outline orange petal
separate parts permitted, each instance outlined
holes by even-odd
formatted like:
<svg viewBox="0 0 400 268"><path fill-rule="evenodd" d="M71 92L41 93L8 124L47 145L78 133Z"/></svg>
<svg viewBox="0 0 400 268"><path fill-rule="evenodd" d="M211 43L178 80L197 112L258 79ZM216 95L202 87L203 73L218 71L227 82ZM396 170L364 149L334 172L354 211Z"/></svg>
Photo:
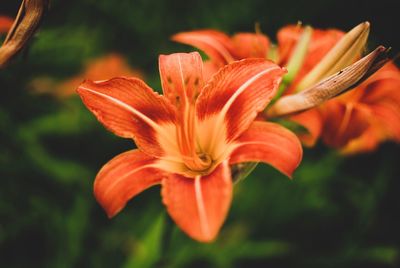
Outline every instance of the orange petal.
<svg viewBox="0 0 400 268"><path fill-rule="evenodd" d="M387 96L382 96L379 98L375 98L375 102L368 105L368 106L371 111L371 123L368 129L364 131L362 135L359 137L350 141L341 151L343 154L352 154L372 151L376 149L380 142L387 140L393 140L400 143L400 102L396 100L391 99ZM376 97L380 94L378 93L373 97Z"/></svg>
<svg viewBox="0 0 400 268"><path fill-rule="evenodd" d="M215 64L213 61L208 60L204 62L203 63L203 73L204 81L209 81L213 75L217 73L217 72L220 68L219 65Z"/></svg>
<svg viewBox="0 0 400 268"><path fill-rule="evenodd" d="M0 34L3 33L7 33L9 29L10 29L13 24L14 20L12 18L4 16L0 16Z"/></svg>
<svg viewBox="0 0 400 268"><path fill-rule="evenodd" d="M398 141L400 141L400 90L399 92L400 84L400 71L397 66L390 62L389 62L372 76L358 87L355 91L359 95L357 101L364 104L368 105L372 112L374 121L373 128L380 140L391 139Z"/></svg>
<svg viewBox="0 0 400 268"><path fill-rule="evenodd" d="M153 167L155 159L145 154L139 150L131 150L117 156L104 165L96 177L94 185L94 193L97 200L104 209L109 217L112 217L118 213L126 204L129 200L146 189L156 184L160 183L164 175L161 171Z"/></svg>
<svg viewBox="0 0 400 268"><path fill-rule="evenodd" d="M304 145L310 147L314 146L318 139L321 133L323 125L323 119L319 109L315 108L290 116L289 120L293 121L299 124L307 129L308 133L304 133L298 134L298 136Z"/></svg>
<svg viewBox="0 0 400 268"><path fill-rule="evenodd" d="M269 39L265 35L258 33L238 33L233 36L232 39L234 47L234 52L235 58L239 59L250 58L267 58L268 49L270 44Z"/></svg>
<svg viewBox="0 0 400 268"><path fill-rule="evenodd" d="M392 101L382 101L377 104L370 106L374 117L374 120L378 122L374 127L381 132L384 139L387 138L393 139L398 142L400 142L400 103Z"/></svg>
<svg viewBox="0 0 400 268"><path fill-rule="evenodd" d="M231 203L232 195L232 185L230 169L226 160L218 166L212 173L206 176L199 176L195 178L188 178L175 174L169 176L162 181L162 191L163 201L167 208L168 213L181 229L192 238L202 242L210 242L216 237L227 215Z"/></svg>
<svg viewBox="0 0 400 268"><path fill-rule="evenodd" d="M364 131L362 135L357 138L351 140L345 147L340 150L341 153L345 155L352 155L360 153L364 153L373 151L378 147L379 143L379 136L376 132L372 127L371 127Z"/></svg>
<svg viewBox="0 0 400 268"><path fill-rule="evenodd" d="M285 70L270 61L259 59L245 59L227 65L218 71L205 86L197 101L197 114L200 121L208 120L212 120L217 129L222 129L222 124L226 123L226 141L228 142L233 140L246 130L256 117L258 113L264 109L276 92ZM218 139L223 138L218 134Z"/></svg>
<svg viewBox="0 0 400 268"><path fill-rule="evenodd" d="M220 66L222 66L234 60L232 53L234 49L232 42L229 36L221 32L213 30L196 30L198 31L182 32L172 36L172 40L178 42L190 45L195 47L205 52L210 58L213 61Z"/></svg>
<svg viewBox="0 0 400 268"><path fill-rule="evenodd" d="M398 90L400 87L400 71L397 66L390 62L388 63L360 85L357 89L357 91L359 87L361 92L360 101L366 103L372 104L378 102L383 99L391 99L399 103L400 103L400 91Z"/></svg>
<svg viewBox="0 0 400 268"><path fill-rule="evenodd" d="M353 139L357 138L370 126L371 112L367 107L352 103L342 103L335 100L331 100L323 105L324 128L322 134L322 139L327 145L338 148L344 146Z"/></svg>
<svg viewBox="0 0 400 268"><path fill-rule="evenodd" d="M163 135L163 140L167 140L169 133L166 132L166 127L176 123L175 110L173 106L163 97L152 91L143 81L134 78L130 79L122 77L118 77L107 81L101 82L86 81L81 84L77 91L81 97L84 103L103 125L116 134L123 137L130 138L134 138L137 145L145 152L151 155L156 156L164 155L164 151L159 144L158 137Z"/></svg>
<svg viewBox="0 0 400 268"><path fill-rule="evenodd" d="M159 58L159 68L163 91L165 96L180 110L190 104L194 104L195 101L203 86L203 72L202 68L203 66L202 59L199 53L195 52L191 53L176 53L169 55L161 55Z"/></svg>
<svg viewBox="0 0 400 268"><path fill-rule="evenodd" d="M365 84L364 83L357 88L357 90L361 91L360 94L361 95L359 101L363 103L371 104L376 103L382 100L387 100L389 99L394 101L400 103L400 91L397 89L400 88L400 79L393 78L387 78L389 79L378 80L371 83Z"/></svg>
<svg viewBox="0 0 400 268"><path fill-rule="evenodd" d="M301 35L303 30L301 26L297 25L290 25L283 27L278 31L277 36L278 45L279 53L279 61L281 65L283 65L288 61L291 54L295 46Z"/></svg>
<svg viewBox="0 0 400 268"><path fill-rule="evenodd" d="M237 147L231 155L230 164L233 164L245 162L263 162L271 165L287 176L290 177L301 161L302 157L302 149L301 144L296 135L287 129L275 123L255 121L248 130L243 133L236 141Z"/></svg>

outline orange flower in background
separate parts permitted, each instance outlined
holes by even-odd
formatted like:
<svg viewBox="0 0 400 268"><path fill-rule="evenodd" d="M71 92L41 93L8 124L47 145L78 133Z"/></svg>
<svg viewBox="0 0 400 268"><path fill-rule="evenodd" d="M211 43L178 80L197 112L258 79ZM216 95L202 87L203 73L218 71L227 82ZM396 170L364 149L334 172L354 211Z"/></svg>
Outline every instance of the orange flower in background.
<svg viewBox="0 0 400 268"><path fill-rule="evenodd" d="M5 33L7 33L9 29L10 29L13 24L14 20L12 18L5 16L0 16L0 34Z"/></svg>
<svg viewBox="0 0 400 268"><path fill-rule="evenodd" d="M131 68L123 57L123 56L116 53L113 53L91 60L86 63L83 71L79 74L70 78L60 82L48 77L39 77L30 82L30 86L33 91L37 93L48 93L61 98L65 98L71 96L75 93L75 90L84 79L90 79L96 81L106 80L118 76L126 76L128 77L133 76L143 78L143 74L139 71Z"/></svg>
<svg viewBox="0 0 400 268"><path fill-rule="evenodd" d="M332 147L340 149L342 153L351 154L374 150L381 141L389 140L400 141L400 95L399 91L400 85L400 72L394 63L387 63L383 68L379 70L370 78L348 93L330 100L317 108L291 116L292 120L306 127L311 134L299 135L303 143L312 145L321 136L324 143ZM314 31L312 33L320 35L320 40L310 40L309 48L315 46L315 42L324 44L312 54L308 53L300 70L290 87L295 88L313 69L339 41L335 36L342 36L340 32L329 30L325 32L325 38L321 35L323 31ZM301 32L292 31L292 38L298 40L301 36ZM291 43L288 39L287 43Z"/></svg>
<svg viewBox="0 0 400 268"><path fill-rule="evenodd" d="M349 154L374 150L380 142L388 140L393 140L400 143L400 70L392 63L388 63L373 76L364 82L357 88L343 95L329 101L322 107L322 112L324 120L324 129L322 133L322 139L327 145L341 149L343 153Z"/></svg>
<svg viewBox="0 0 400 268"><path fill-rule="evenodd" d="M247 58L266 58L270 44L269 38L260 33L238 33L231 37L221 32L214 30L208 29L206 30L202 30L178 33L172 37L172 40L193 46L205 52L210 57L209 61L205 62L205 68L204 73L206 78L211 77L218 69L231 62Z"/></svg>
<svg viewBox="0 0 400 268"><path fill-rule="evenodd" d="M225 59L225 64L233 60L253 56L273 59L280 65L288 67L289 73L284 79L285 89L283 94L293 94L331 75L352 63L360 57L360 53L366 41L369 30L369 22L364 22L353 29L346 35L341 31L333 29L324 30L314 29L292 25L282 28L278 33L278 48L270 45L267 37L259 33L242 35L252 36L252 38L247 38L247 42L236 42L223 33L207 30L178 33L172 37L173 40L194 46L205 51L212 61L221 64ZM317 108L291 115L289 119L307 128L307 133L298 133L299 137L306 146L313 146L321 135L327 145L343 149L342 152L360 152L375 148L379 141L390 139L399 141L398 134L400 103L393 100L398 99L398 84L399 70L395 65L391 64L380 70L371 78L352 91ZM340 57L335 56L333 52L339 51ZM292 68L291 63L296 64L298 69ZM244 52L237 53L247 49L247 56ZM373 86L374 90L367 90ZM388 123L389 118L393 123Z"/></svg>
<svg viewBox="0 0 400 268"><path fill-rule="evenodd" d="M128 151L117 156L102 168L95 179L94 190L96 198L110 217L118 213L129 200L144 190L156 184L162 184L162 198L169 214L180 228L191 237L199 241L208 242L215 238L226 217L232 199L232 183L230 165L238 163L260 161L270 164L289 177L301 161L302 153L301 144L294 134L277 124L266 122L253 122L259 111L263 110L275 94L285 70L269 61L261 59L248 59L228 64L217 72L209 82L203 80L203 64L199 53L178 53L166 56L160 56L159 66L164 96L156 94L141 79L120 77L101 82L86 81L78 87L78 91L84 103L104 126L119 136L133 139L139 149Z"/></svg>
<svg viewBox="0 0 400 268"><path fill-rule="evenodd" d="M272 47L268 37L261 33L238 33L230 37L224 33L214 30L201 30L186 32L182 32L172 36L172 40L193 46L205 52L210 58L210 65L214 67L219 68L233 61L248 58L267 58L275 61L280 65L286 64L292 53L303 32L303 28L297 25L289 25L281 29L278 33L278 51ZM307 54L305 61L302 66L307 73L336 43L342 37L344 33L335 29L325 30L319 30L317 29L313 31ZM214 68L214 71L219 70Z"/></svg>

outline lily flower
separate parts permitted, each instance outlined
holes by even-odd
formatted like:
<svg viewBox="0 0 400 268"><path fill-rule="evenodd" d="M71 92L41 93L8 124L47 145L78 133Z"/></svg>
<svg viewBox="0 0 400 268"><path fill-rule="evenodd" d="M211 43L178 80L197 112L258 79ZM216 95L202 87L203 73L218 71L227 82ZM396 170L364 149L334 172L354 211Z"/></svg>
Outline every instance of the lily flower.
<svg viewBox="0 0 400 268"><path fill-rule="evenodd" d="M258 112L262 111L276 93L285 70L272 62L262 59L247 59L231 63L220 69L209 82L203 79L203 64L200 54L196 53L180 53L160 56L159 61L160 76L164 95L160 95L155 92L140 79L121 77L102 82L84 81L77 90L87 108L91 111L104 126L119 136L134 139L138 148L118 155L102 168L95 179L94 188L95 196L110 218L116 215L130 199L151 186L161 184L162 199L170 216L181 229L192 238L204 242L212 241L217 235L225 219L231 203L232 195L232 182L230 165L245 162L260 161L271 165L289 177L302 159L302 147L296 135L278 124L267 122L254 122Z"/></svg>
<svg viewBox="0 0 400 268"><path fill-rule="evenodd" d="M390 140L400 143L400 70L394 63L388 63L372 77L367 80L355 89L345 94L331 100L321 107L324 124L324 128L322 132L322 139L324 143L332 147L339 148L342 153L349 154L372 151L383 141Z"/></svg>
<svg viewBox="0 0 400 268"><path fill-rule="evenodd" d="M257 41L262 38L268 40L268 38L259 33L253 34L253 44L264 45L263 51L268 51L262 57L270 58L288 69L288 74L284 77L278 97L282 95L289 96L316 86L336 73L340 74L343 69L351 64L360 57L369 33L369 23L365 22L360 24L347 33L332 29L326 30L313 29L297 25L293 25L282 28L277 35L278 47ZM399 104L390 104L391 108L386 110L385 115L366 122L366 118L348 124L351 113L360 118L364 116L358 116L359 105L354 106L354 99L347 97L342 97L329 101L312 110L300 109L291 113L287 118L307 128L307 133L298 133L299 137L306 146L313 146L322 135L323 141L330 146L341 148L343 152L350 151L343 147L347 144L354 148L368 143L371 149L380 140L392 139L397 140L395 131L387 131L385 118L392 118L394 125L400 125L398 114L400 110ZM222 33L208 30L195 31L179 33L173 36L172 40L194 46L205 51L209 56L211 61L221 60L223 57L214 56L219 51L228 51L232 55L237 55L237 47L241 43L234 44L234 39ZM386 69L378 70L375 76L357 87L352 91L361 92L370 101L362 105L363 111L375 109L374 105L366 95L372 94L366 89L373 80L377 91L387 92L388 96L384 99L394 99L398 93L381 89L379 85L386 87L397 88L398 67L391 63L392 77L388 77ZM270 106L274 112L268 111L268 116L282 116L274 110L278 103ZM343 112L344 108L337 108L338 104L347 106L352 112ZM380 53L387 53L381 47L375 51L376 57ZM248 49L248 54L253 53L249 45L243 42ZM375 60L373 55L370 62L366 61L366 65ZM364 150L362 149L353 149L352 152ZM363 133L365 129L369 129L368 134ZM230 57L225 57L227 63ZM372 132L381 134L371 135ZM361 143L358 139L366 141ZM347 96L354 94L349 92ZM337 125L343 125L340 129ZM356 132L350 128L356 128ZM354 95L360 96L359 92ZM382 82L377 83L376 79ZM282 100L281 104L287 101ZM369 109L364 109L366 105ZM378 139L377 136L384 137ZM361 69L365 68L360 65Z"/></svg>
<svg viewBox="0 0 400 268"><path fill-rule="evenodd" d="M308 137L309 145L314 143L320 136L325 144L338 149L345 154L351 154L371 151L377 148L379 143L387 140L400 141L400 94L397 90L400 86L400 70L394 63L384 59L379 63L380 54L385 55L388 51L382 47L378 47L375 51L352 65L353 66L365 61L360 67L369 69L368 65L378 69L374 75L347 93L327 101L315 109L310 109L305 112L292 115L290 119L308 128L311 134L300 136L304 143ZM306 91L301 89L309 87L322 77L338 72L331 80L338 86L339 82L337 78L344 71L343 67L356 59L358 53L363 47L367 38L369 25L365 23L356 27L342 38L310 71L295 81L294 86L300 93L285 97L278 101L281 106L288 105L289 98L294 98ZM379 69L383 64L387 65Z"/></svg>

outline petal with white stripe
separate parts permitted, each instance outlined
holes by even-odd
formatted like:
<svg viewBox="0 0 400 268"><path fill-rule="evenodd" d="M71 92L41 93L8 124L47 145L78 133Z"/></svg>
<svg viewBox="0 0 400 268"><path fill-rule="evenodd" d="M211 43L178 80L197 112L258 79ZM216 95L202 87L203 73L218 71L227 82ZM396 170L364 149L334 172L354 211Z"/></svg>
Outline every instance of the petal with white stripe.
<svg viewBox="0 0 400 268"><path fill-rule="evenodd" d="M84 81L77 90L84 103L103 125L117 135L128 138L133 138L138 146L145 152L151 155L159 157L165 155L165 151L176 151L177 146L174 136L174 126L176 123L176 113L174 107L163 97L154 92L142 80L133 78L118 77L109 80L100 82Z"/></svg>
<svg viewBox="0 0 400 268"><path fill-rule="evenodd" d="M178 42L193 46L205 52L210 58L214 62L220 66L222 66L235 60L233 55L234 47L231 38L225 34L221 32L213 30L196 30L198 31L182 32L172 36L172 40Z"/></svg>
<svg viewBox="0 0 400 268"><path fill-rule="evenodd" d="M201 133L198 138L202 151L212 155L214 159L220 155L225 147L222 143L229 143L242 134L250 125L254 120L259 112L264 109L276 92L285 70L270 61L259 59L246 59L229 64L220 70L206 85L197 100L198 133Z"/></svg>
<svg viewBox="0 0 400 268"><path fill-rule="evenodd" d="M131 150L117 156L104 165L96 177L94 185L94 193L97 200L104 209L109 217L112 217L120 211L126 204L129 200L146 189L152 186L160 183L165 174L160 170L154 167L155 159L145 154L139 150Z"/></svg>
<svg viewBox="0 0 400 268"><path fill-rule="evenodd" d="M198 176L194 178L187 178L173 173L162 181L162 193L163 201L169 214L178 226L187 234L194 239L203 242L210 242L216 237L227 215L231 203L232 195L232 183L229 165L226 160L218 166L212 173L206 176Z"/></svg>
<svg viewBox="0 0 400 268"><path fill-rule="evenodd" d="M168 55L160 55L159 60L159 66L160 74L164 96L166 96L179 110L183 110L186 107L194 103L203 86L203 63L200 54L196 52L190 53L176 53Z"/></svg>
<svg viewBox="0 0 400 268"><path fill-rule="evenodd" d="M287 129L275 123L255 121L246 132L243 133L235 142L235 148L232 153L230 159L230 164L234 164L246 162L262 162L271 165L290 178L293 172L297 168L301 161L302 157L302 146L296 135Z"/></svg>

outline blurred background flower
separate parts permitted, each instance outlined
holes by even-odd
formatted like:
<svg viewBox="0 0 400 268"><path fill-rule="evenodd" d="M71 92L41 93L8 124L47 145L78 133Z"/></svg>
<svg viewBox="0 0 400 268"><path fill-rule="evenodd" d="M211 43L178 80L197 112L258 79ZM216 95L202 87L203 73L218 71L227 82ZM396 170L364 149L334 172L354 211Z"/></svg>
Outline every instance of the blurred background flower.
<svg viewBox="0 0 400 268"><path fill-rule="evenodd" d="M121 54L111 53L94 59L88 60L81 72L71 77L64 80L58 81L49 76L40 76L33 79L30 83L30 87L35 93L44 94L48 94L60 98L65 98L73 96L76 94L76 90L82 81L89 79L95 81L107 80L117 76L137 77L143 79L143 74L138 70L131 68Z"/></svg>
<svg viewBox="0 0 400 268"><path fill-rule="evenodd" d="M344 153L350 154L375 150L380 142L390 140L400 142L400 70L392 63L388 63L373 76L367 80L358 87L351 91L330 101L323 105L322 112L325 124L322 136L325 143L336 148L341 148Z"/></svg>
<svg viewBox="0 0 400 268"><path fill-rule="evenodd" d="M7 33L7 32L11 27L13 23L13 19L11 17L3 16L0 15L0 34L2 34Z"/></svg>
<svg viewBox="0 0 400 268"><path fill-rule="evenodd" d="M156 63L158 55L181 51L192 51L190 47L170 42L169 37L178 32L204 28L214 28L229 34L254 31L254 23L259 22L262 31L272 38L281 26L295 23L300 20L317 28L337 28L345 31L365 20L371 21L370 49L379 44L392 46L396 52L400 46L399 35L393 30L399 22L395 0L383 0L373 4L347 1L252 1L227 0L215 1L95 0L52 1L50 10L43 22L40 30L27 48L5 69L0 71L0 179L0 267L188 267L395 267L399 265L400 220L397 214L400 208L398 199L400 186L398 161L400 154L399 145L385 144L372 153L344 158L319 143L315 149L305 151L304 161L291 182L272 168L260 165L250 177L236 185L232 209L217 241L209 245L202 245L192 241L171 224L160 203L159 188L152 189L133 200L114 220L109 220L95 201L92 191L93 179L99 168L113 156L133 147L130 140L123 140L106 132L86 110L77 97L55 99L46 94L33 94L30 90L35 79L46 76L56 83L70 79L85 70L88 61L118 52L130 68L139 69L146 75L146 81L154 88L160 88ZM0 14L14 18L21 1L1 1Z"/></svg>

